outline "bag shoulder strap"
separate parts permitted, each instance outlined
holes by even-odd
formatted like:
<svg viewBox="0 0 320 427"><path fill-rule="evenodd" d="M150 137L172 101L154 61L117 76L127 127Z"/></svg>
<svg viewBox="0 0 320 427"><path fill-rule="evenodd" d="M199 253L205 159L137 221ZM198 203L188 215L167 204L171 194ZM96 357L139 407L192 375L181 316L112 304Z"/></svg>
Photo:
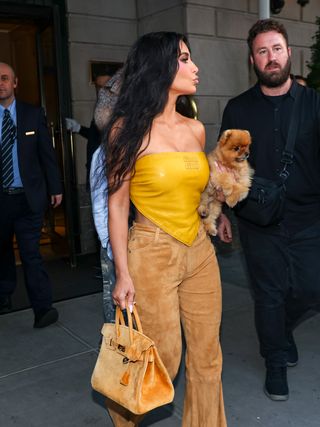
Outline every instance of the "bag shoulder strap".
<svg viewBox="0 0 320 427"><path fill-rule="evenodd" d="M298 83L296 89L296 90L292 112L289 127L286 143L284 150L282 154L281 163L284 163L284 166L282 170L279 175L284 182L287 179L289 175L287 168L289 165L293 163L294 157L293 155L296 138L297 131L299 120L299 112L300 100L303 89Z"/></svg>

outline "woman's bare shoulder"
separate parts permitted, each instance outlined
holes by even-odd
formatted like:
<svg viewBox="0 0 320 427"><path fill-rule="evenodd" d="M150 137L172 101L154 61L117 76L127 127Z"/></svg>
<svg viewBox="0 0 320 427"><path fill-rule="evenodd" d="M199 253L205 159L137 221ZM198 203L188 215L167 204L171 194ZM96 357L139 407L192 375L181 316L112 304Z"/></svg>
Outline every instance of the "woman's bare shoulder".
<svg viewBox="0 0 320 427"><path fill-rule="evenodd" d="M198 120L190 118L185 117L185 123L199 142L201 144L202 148L204 148L205 142L205 128L202 122Z"/></svg>

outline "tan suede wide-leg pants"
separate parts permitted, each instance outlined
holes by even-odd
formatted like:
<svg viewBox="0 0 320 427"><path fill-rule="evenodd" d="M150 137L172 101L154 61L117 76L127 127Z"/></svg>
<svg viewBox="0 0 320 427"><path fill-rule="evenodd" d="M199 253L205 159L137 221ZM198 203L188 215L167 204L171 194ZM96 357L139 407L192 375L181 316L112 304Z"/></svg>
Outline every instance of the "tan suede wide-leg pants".
<svg viewBox="0 0 320 427"><path fill-rule="evenodd" d="M182 348L181 329L182 324L186 341L186 386L182 427L226 427L221 380L222 358L219 337L221 314L221 290L219 270L213 247L204 230L201 228L194 243L189 247L178 241L158 228L138 224L134 224L130 231L128 247L129 270L135 287L137 308L141 319L144 333L154 340L163 361L172 379L176 376L180 364ZM107 405L116 427L138 426L139 417L108 404Z"/></svg>

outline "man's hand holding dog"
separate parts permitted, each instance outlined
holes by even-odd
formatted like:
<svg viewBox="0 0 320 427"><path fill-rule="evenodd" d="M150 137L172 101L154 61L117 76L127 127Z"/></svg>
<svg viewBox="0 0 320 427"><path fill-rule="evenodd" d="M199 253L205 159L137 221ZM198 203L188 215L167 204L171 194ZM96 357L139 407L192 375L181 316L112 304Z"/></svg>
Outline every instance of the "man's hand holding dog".
<svg viewBox="0 0 320 427"><path fill-rule="evenodd" d="M220 240L226 243L231 243L232 241L232 231L231 224L229 220L225 214L221 213L218 219L217 234L219 236Z"/></svg>

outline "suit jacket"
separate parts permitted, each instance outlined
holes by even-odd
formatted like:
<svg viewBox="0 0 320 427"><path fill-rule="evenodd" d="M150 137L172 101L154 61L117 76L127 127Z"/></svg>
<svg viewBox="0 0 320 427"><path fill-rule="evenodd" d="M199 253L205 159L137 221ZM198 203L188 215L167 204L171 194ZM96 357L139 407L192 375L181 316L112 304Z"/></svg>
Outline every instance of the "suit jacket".
<svg viewBox="0 0 320 427"><path fill-rule="evenodd" d="M17 146L19 170L26 197L32 211L35 212L41 212L47 207L49 196L63 193L60 175L55 152L49 133L45 116L43 109L38 107L23 103L16 100L17 126Z"/></svg>

